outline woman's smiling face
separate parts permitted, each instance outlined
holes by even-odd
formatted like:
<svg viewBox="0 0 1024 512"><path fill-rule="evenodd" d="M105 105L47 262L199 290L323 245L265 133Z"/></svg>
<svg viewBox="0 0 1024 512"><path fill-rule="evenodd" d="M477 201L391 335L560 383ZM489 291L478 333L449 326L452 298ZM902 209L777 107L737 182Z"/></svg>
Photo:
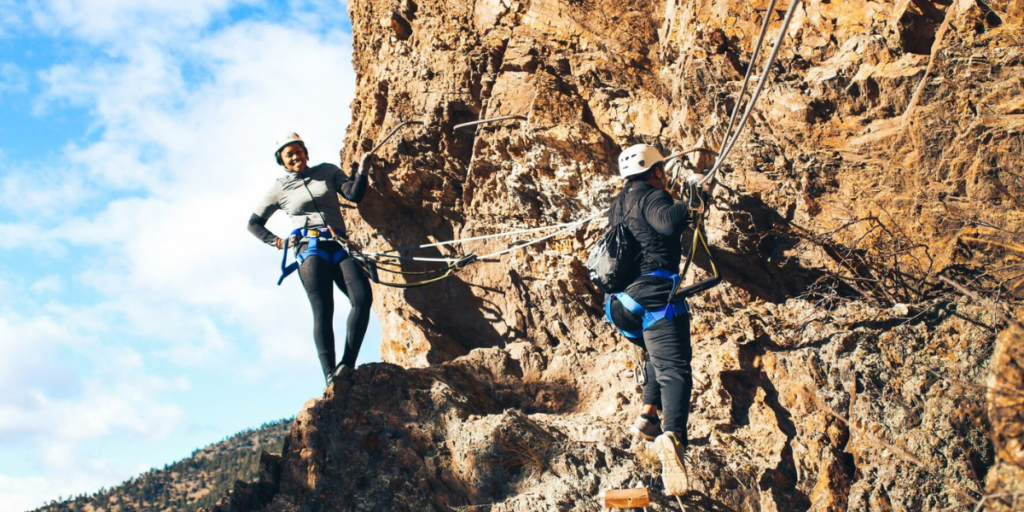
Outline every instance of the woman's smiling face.
<svg viewBox="0 0 1024 512"><path fill-rule="evenodd" d="M301 172L307 168L308 158L302 144L298 142L294 142L281 149L280 156L284 166L288 170L292 172Z"/></svg>

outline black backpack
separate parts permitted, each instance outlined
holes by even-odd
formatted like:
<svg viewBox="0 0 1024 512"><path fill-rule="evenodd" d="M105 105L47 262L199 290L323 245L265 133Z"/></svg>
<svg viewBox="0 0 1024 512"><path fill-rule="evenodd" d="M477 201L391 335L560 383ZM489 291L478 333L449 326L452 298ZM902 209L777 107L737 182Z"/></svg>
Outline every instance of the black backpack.
<svg viewBox="0 0 1024 512"><path fill-rule="evenodd" d="M592 282L600 289L606 293L620 293L640 275L640 246L627 225L632 207L623 216L619 222L609 228L589 255L586 265ZM619 200L623 200L629 193L623 193Z"/></svg>

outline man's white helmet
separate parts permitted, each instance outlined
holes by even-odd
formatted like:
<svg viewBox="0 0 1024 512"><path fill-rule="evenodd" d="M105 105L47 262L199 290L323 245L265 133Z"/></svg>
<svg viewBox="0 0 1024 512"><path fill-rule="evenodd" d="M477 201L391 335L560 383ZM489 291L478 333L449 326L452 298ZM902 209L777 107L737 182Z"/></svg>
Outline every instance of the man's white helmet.
<svg viewBox="0 0 1024 512"><path fill-rule="evenodd" d="M286 132L279 136L276 141L274 154L278 164L283 165L280 155L281 150L287 145L298 142L305 152L306 148L304 142L300 136L293 132Z"/></svg>
<svg viewBox="0 0 1024 512"><path fill-rule="evenodd" d="M660 151L653 146L646 144L636 144L623 151L619 157L619 170L620 176L624 178L646 172L652 166L663 161L664 159Z"/></svg>

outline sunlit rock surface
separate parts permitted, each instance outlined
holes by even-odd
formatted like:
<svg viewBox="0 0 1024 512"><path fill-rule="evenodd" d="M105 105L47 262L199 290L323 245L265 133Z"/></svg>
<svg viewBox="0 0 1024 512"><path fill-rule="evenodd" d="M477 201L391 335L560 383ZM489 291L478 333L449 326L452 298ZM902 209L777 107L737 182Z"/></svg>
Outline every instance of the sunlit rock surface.
<svg viewBox="0 0 1024 512"><path fill-rule="evenodd" d="M1020 176L1024 142L1024 1L889 1L802 2L753 116L723 172L707 227L726 284L692 299L695 386L691 417L695 486L682 500L695 510L779 511L948 510L1009 510L1022 489L1022 330L1008 321L1024 295L1024 182ZM367 200L346 213L353 239L369 251L569 222L601 211L620 187L614 161L621 148L642 141L673 151L695 147L718 149L764 16L771 20L763 58L773 45L788 2L745 1L553 0L350 0L358 88L341 161L351 164L402 121L419 120L376 153ZM602 320L602 297L588 281L583 261L603 227L597 223L491 262L473 264L441 284L405 291L375 287L375 308L382 323L384 364L365 365L302 408L280 461L269 457L259 483L239 486L217 508L226 510L599 510L604 489L649 486L657 508L677 507L663 494L654 457L625 433L641 399L631 378L636 352ZM527 238L468 243L459 254L495 252ZM454 124L512 114L525 119L454 132ZM712 161L693 153L690 164L704 170ZM708 260L698 258L696 279L707 275ZM443 249L422 252L425 257L457 254Z"/></svg>

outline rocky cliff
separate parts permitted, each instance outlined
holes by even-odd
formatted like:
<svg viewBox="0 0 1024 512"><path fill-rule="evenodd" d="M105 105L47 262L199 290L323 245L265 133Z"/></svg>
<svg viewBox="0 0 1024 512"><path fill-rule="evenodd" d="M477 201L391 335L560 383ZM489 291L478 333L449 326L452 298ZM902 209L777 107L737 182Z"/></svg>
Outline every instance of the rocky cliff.
<svg viewBox="0 0 1024 512"><path fill-rule="evenodd" d="M1024 297L1024 184L1020 172L1024 143L1024 2L1012 0L802 1L753 116L724 170L707 227L726 284L692 299L695 386L691 419L696 485L683 502L695 510L789 511L800 510L1010 510L1023 490L1021 328L1010 316ZM407 246L567 222L601 211L619 187L614 160L621 148L642 141L673 150L719 147L761 24L767 16L771 46L788 2L714 0L350 0L358 88L341 160L356 161L402 121L420 120L376 152L367 199L346 213L354 239L367 249ZM625 431L640 402L631 375L636 352L602 320L602 297L587 279L583 262L602 225L593 224L494 261L474 263L438 285L407 290L375 288L387 364L366 365L307 404L297 418L281 459L266 460L261 480L227 495L217 510L601 510L600 493L609 488L649 486L659 510L677 506L660 492L656 463ZM489 239L459 249L484 254L526 239ZM520 117L455 132L457 123L501 116ZM709 167L710 155L695 153L687 163L698 170ZM442 247L420 255L448 257L457 253ZM696 280L710 267L699 259Z"/></svg>

